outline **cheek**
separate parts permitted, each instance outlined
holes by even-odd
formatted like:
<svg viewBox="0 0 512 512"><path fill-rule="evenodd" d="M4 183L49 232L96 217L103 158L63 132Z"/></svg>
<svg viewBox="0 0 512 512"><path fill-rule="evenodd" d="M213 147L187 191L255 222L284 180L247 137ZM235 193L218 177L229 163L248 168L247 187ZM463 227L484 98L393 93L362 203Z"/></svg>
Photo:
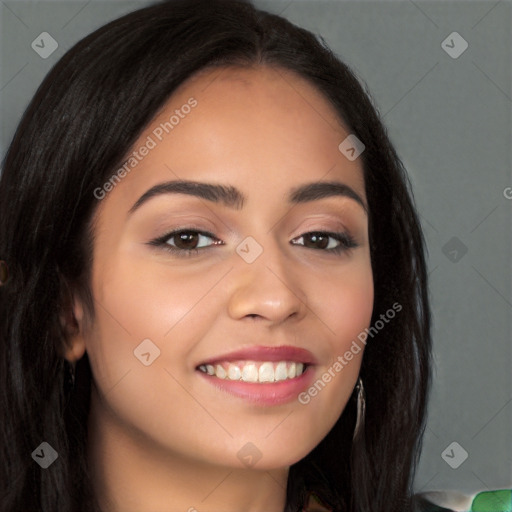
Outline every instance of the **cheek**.
<svg viewBox="0 0 512 512"><path fill-rule="evenodd" d="M316 379L313 384L299 400L310 412L314 416L323 418L322 424L326 433L339 417L351 395L357 380L364 352L365 344L357 337L370 326L373 309L374 292L371 266L368 259L360 265L353 265L350 272L344 272L338 276L331 276L328 287L324 293L317 292L311 303L315 310L321 312L322 331L331 333L327 336L326 357L322 364L317 370Z"/></svg>
<svg viewBox="0 0 512 512"><path fill-rule="evenodd" d="M107 324L115 321L134 342L146 338L162 339L171 337L173 330L183 321L187 322L191 313L197 318L204 306L201 302L215 283L223 273L222 269L203 273L200 279L196 272L189 271L184 265L174 269L148 262L148 258L136 258L129 255L129 257L118 257L119 263L109 272L103 272L96 280L97 284L95 292L104 309L111 317Z"/></svg>
<svg viewBox="0 0 512 512"><path fill-rule="evenodd" d="M96 381L105 390L110 389L129 371L145 368L141 360L137 358L143 347L148 347L151 359L158 353L150 367L168 368L173 370L186 372L187 356L214 321L216 315L215 306L210 299L216 283L222 278L226 271L222 268L203 273L199 276L182 266L173 270L163 267L161 271L155 271L156 265L147 263L147 255L145 262L140 258L117 257L115 266L111 261L96 272L93 291L95 299L96 315L94 332L89 336L86 347ZM146 372L145 379L150 374Z"/></svg>
<svg viewBox="0 0 512 512"><path fill-rule="evenodd" d="M339 276L330 278L329 292L318 297L319 305L319 311L322 311L324 320L332 334L331 349L337 354L342 353L349 348L353 340L357 340L357 336L369 326L373 310L374 293L372 272L370 263L368 259L359 265L354 265L349 272L345 272Z"/></svg>
<svg viewBox="0 0 512 512"><path fill-rule="evenodd" d="M158 441L163 445L188 446L201 435L205 438L205 434L191 428L190 423L202 425L205 420L205 413L184 389L190 387L190 354L198 340L202 340L214 320L214 303L210 301L209 291L225 272L221 269L196 277L186 271L169 271L155 272L151 265L141 266L135 259L129 262L119 258L119 263L108 272L97 274L94 288L96 312L94 329L88 337L86 347L95 383L109 410L118 422ZM223 430L214 423L210 429L217 437L223 434ZM219 442L212 439L212 446Z"/></svg>

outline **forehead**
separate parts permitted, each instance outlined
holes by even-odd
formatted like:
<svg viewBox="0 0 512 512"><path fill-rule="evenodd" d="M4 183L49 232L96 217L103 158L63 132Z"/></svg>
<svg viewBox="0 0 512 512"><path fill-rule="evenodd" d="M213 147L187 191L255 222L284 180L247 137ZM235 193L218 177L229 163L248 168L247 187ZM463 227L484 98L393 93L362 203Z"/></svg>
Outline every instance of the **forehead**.
<svg viewBox="0 0 512 512"><path fill-rule="evenodd" d="M350 134L326 98L305 79L293 72L278 68L260 66L249 68L229 67L203 70L190 78L175 91L127 154L122 178L102 203L116 202L120 208L127 209L123 202L135 202L142 192L160 182L179 179L231 183L251 197L251 192L266 187L268 191L279 191L283 196L292 183L338 179L350 185L364 198L364 183L361 160L350 161L341 154L337 146Z"/></svg>
<svg viewBox="0 0 512 512"><path fill-rule="evenodd" d="M245 125L250 128L249 123L271 123L267 128L274 126L288 127L287 133L306 131L310 137L315 131L324 135L328 131L340 134L347 131L333 107L322 93L309 81L295 72L274 66L254 66L252 67L225 67L202 70L185 82L173 95L176 104L180 104L193 94L201 103L204 115L215 113L223 120ZM243 113L251 115L244 119Z"/></svg>

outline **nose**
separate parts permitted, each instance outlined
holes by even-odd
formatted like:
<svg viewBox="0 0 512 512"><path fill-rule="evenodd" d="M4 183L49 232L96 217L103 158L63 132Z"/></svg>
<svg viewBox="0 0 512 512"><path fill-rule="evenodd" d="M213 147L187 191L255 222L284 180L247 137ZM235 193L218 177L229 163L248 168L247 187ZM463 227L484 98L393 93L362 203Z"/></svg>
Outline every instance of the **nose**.
<svg viewBox="0 0 512 512"><path fill-rule="evenodd" d="M301 286L299 273L291 265L283 251L276 243L265 243L262 254L252 263L248 263L235 253L235 269L231 276L235 283L229 299L228 310L230 317L237 320L247 317L265 320L272 324L279 324L290 318L296 322L303 318L307 310L307 300L306 295Z"/></svg>

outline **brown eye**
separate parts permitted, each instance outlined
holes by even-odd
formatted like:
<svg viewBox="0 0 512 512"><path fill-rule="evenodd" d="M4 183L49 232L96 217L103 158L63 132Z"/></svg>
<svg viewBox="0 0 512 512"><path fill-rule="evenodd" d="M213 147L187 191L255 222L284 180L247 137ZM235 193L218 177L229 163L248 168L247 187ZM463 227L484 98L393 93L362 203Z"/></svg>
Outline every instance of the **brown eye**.
<svg viewBox="0 0 512 512"><path fill-rule="evenodd" d="M296 245L302 245L309 249L319 249L324 252L338 254L349 250L358 246L354 239L347 233L313 232L308 232L293 240L295 242L302 240L303 242Z"/></svg>
<svg viewBox="0 0 512 512"><path fill-rule="evenodd" d="M319 233L310 233L303 236L305 242L304 245L306 247L322 249L326 249L329 244L329 236L325 234Z"/></svg>
<svg viewBox="0 0 512 512"><path fill-rule="evenodd" d="M187 251L207 247L214 244L206 244L204 239L213 238L211 235L193 230L181 230L170 234L167 238L166 244L171 246L177 250ZM171 239L174 243L170 244Z"/></svg>
<svg viewBox="0 0 512 512"><path fill-rule="evenodd" d="M215 237L212 233L190 228L181 228L166 234L154 240L147 242L150 245L158 247L170 252L179 257L196 255L211 248L213 245L225 245L222 241ZM213 242L208 243L208 239L213 240Z"/></svg>
<svg viewBox="0 0 512 512"><path fill-rule="evenodd" d="M176 234L169 238L174 240L174 244L176 248L186 250L195 249L196 244L198 244L200 235L196 232L190 231L183 231Z"/></svg>

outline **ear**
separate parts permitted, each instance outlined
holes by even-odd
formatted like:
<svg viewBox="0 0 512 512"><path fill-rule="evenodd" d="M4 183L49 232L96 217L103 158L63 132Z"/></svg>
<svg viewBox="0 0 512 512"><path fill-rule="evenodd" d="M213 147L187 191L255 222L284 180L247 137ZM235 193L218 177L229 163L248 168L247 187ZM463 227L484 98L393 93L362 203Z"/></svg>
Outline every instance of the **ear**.
<svg viewBox="0 0 512 512"><path fill-rule="evenodd" d="M61 348L63 357L71 363L74 363L83 357L86 350L84 327L84 309L80 300L73 296L70 302L67 303L60 315L60 320L62 331L65 336L65 346Z"/></svg>

